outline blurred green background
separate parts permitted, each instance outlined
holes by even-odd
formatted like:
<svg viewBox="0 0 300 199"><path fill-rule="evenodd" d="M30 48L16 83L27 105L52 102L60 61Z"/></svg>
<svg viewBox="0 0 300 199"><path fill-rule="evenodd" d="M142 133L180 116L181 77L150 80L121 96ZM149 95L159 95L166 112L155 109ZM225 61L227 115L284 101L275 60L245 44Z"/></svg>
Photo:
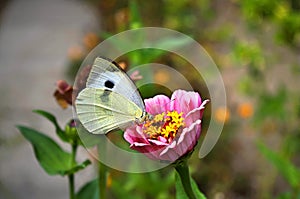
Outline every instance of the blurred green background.
<svg viewBox="0 0 300 199"><path fill-rule="evenodd" d="M228 107L219 107L213 119L225 123L220 139L211 153L201 160L197 156L197 149L190 161L192 174L200 189L210 198L218 199L231 198L300 198L300 88L300 0L294 0L184 0L176 2L168 0L147 1L101 0L91 0L87 1L77 1L80 5L78 9L63 10L60 14L70 16L69 22L64 21L61 26L52 29L53 34L63 27L65 38L73 35L72 41L65 43L59 56L64 56L58 70L59 75L52 77L66 79L71 83L83 59L95 46L109 36L128 29L149 26L156 26L174 29L192 37L202 45L216 63L223 77L227 93ZM111 170L109 188L109 197L114 198L169 198L174 195L174 175L168 169L146 174L129 174ZM129 68L145 62L157 62L169 65L182 72L196 91L209 98L205 84L186 70L190 65L174 55L166 53L157 53L153 56L146 52L132 52L119 59ZM30 112L30 108L48 108L57 114L68 115L61 118L67 118L69 114L53 107L51 85L54 92L54 83L56 79L49 79L47 88L43 88L43 83L31 81L32 89L38 86L42 91L48 89L48 93L30 93L39 101L41 107L16 102L7 106L2 105L0 119L18 118L21 122ZM12 135L2 134L7 128L1 127L0 142L1 155L1 162L10 159L6 152L16 149L17 144L24 146L28 149L24 156L33 160L29 145L14 129ZM1 164L0 177L0 198L21 198L15 188L26 184L15 184L16 180L6 181L5 171L22 168L18 165L9 169ZM51 70L50 61L31 70L32 75L46 75ZM83 21L77 12L84 7L82 16L89 12L93 13L93 25L84 25L72 29L71 24L89 24L90 20ZM5 28L5 10L15 1L8 1L1 7L2 21L2 35ZM160 92L171 94L164 90L155 90L143 87L142 96L148 97ZM7 62L0 60L2 73L13 78L15 74L7 72ZM39 190L33 187L31 192L47 191L57 181L53 180ZM155 78L159 81L172 81L163 71ZM16 106L22 111L22 116L7 116L9 111L14 111ZM204 118L203 139L211 113L207 112ZM24 122L39 128L49 129L33 122L40 120L31 119ZM32 54L28 57L13 57L10 51L10 59L35 59L36 55ZM49 33L41 32L42 36L48 43L52 41ZM49 1L47 5L58 8L62 2L58 1L53 2ZM20 79L24 76L24 69L17 68ZM39 197L20 189L22 193L33 198ZM59 21L60 17L55 18L50 11L44 18L54 18ZM10 95L18 85L13 83L12 90L4 90ZM10 43L1 46L1 52L5 52ZM22 19L18 18L16 27L23 26ZM83 179L88 179L87 175L93 176L93 170L88 174L82 174ZM58 49L54 48L47 51L50 55ZM12 164L27 164L16 160ZM13 95L17 97L27 93L23 92ZM27 3L17 9L22 9L31 3ZM42 176L46 180L54 177ZM26 47L30 52L30 43ZM1 76L1 83L6 85ZM32 178L27 183L32 184ZM37 48L44 48L37 44ZM49 101L42 101L45 97ZM10 34L16 30L11 29ZM37 97L43 94L43 98Z"/></svg>

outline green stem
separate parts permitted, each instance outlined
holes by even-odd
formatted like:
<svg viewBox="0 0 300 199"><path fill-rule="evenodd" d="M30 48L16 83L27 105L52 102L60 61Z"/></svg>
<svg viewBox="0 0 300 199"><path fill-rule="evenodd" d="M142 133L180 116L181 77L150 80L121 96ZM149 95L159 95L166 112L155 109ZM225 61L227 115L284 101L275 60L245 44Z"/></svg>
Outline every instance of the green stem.
<svg viewBox="0 0 300 199"><path fill-rule="evenodd" d="M98 175L99 193L99 199L105 199L106 197L106 190L107 172L107 166L100 161L98 163ZM102 141L98 144L98 153L99 159L101 154L104 155L106 154L106 139L108 138L102 137ZM103 136L105 136L104 134Z"/></svg>
<svg viewBox="0 0 300 199"><path fill-rule="evenodd" d="M74 174L70 174L69 176L68 174L69 186L69 195L70 199L75 199L75 178ZM71 160L73 165L74 163L75 165L76 159L75 160L76 156L77 145L72 145L72 153L71 151L72 158Z"/></svg>
<svg viewBox="0 0 300 199"><path fill-rule="evenodd" d="M74 174L70 174L68 177L69 181L69 195L70 199L75 199L75 195L74 180Z"/></svg>
<svg viewBox="0 0 300 199"><path fill-rule="evenodd" d="M190 199L196 199L196 197L192 189L191 184L190 176L189 172L189 168L187 162L187 160L185 160L175 165L175 168L178 173L180 177L181 182L186 193L189 198Z"/></svg>
<svg viewBox="0 0 300 199"><path fill-rule="evenodd" d="M295 186L297 187L293 187L292 192L292 197L290 198L296 199L297 198L298 199L300 195L300 191L299 186Z"/></svg>
<svg viewBox="0 0 300 199"><path fill-rule="evenodd" d="M106 165L105 165L100 162L99 163L99 178L98 176L99 184L99 199L105 199L106 197L106 171L107 173Z"/></svg>

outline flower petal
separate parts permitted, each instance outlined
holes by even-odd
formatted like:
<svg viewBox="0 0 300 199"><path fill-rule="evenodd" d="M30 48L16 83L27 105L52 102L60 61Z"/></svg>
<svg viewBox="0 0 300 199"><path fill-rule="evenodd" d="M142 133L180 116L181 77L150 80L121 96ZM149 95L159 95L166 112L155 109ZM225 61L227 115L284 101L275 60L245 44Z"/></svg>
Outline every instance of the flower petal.
<svg viewBox="0 0 300 199"><path fill-rule="evenodd" d="M153 115L159 114L163 112L166 112L170 110L169 108L170 104L170 99L166 96L162 95L158 95L152 98L146 99L144 100L146 108L146 112Z"/></svg>
<svg viewBox="0 0 300 199"><path fill-rule="evenodd" d="M163 147L161 146L153 146L149 144L149 145L141 143L135 143L131 145L130 148L134 150L138 151L142 153L151 159L157 160L159 159L159 155Z"/></svg>
<svg viewBox="0 0 300 199"><path fill-rule="evenodd" d="M174 141L162 151L160 155L160 159L165 160L172 162L176 161L178 158L184 155L192 150L196 144L198 139L199 139L201 128L201 120L198 120L189 127L184 129L183 129L182 133L179 138L177 142L175 141Z"/></svg>
<svg viewBox="0 0 300 199"><path fill-rule="evenodd" d="M150 144L145 136L142 131L142 127L138 126L132 126L134 127L127 128L123 135L124 139L132 145L134 143L143 143Z"/></svg>
<svg viewBox="0 0 300 199"><path fill-rule="evenodd" d="M200 96L197 92L180 90L177 90L172 94L170 108L171 110L175 110L179 113L183 112L183 116L184 116L188 113L194 109L199 107L201 104L201 100Z"/></svg>
<svg viewBox="0 0 300 199"><path fill-rule="evenodd" d="M183 129L182 133L179 138L177 144L176 148L175 148L177 152L181 156L192 150L195 146L200 136L201 130L201 120L197 120L187 128Z"/></svg>
<svg viewBox="0 0 300 199"><path fill-rule="evenodd" d="M204 108L205 110L205 106L209 101L210 100L207 100L203 101L199 108L194 109L188 113L187 114L184 120L186 126L189 126L197 120L202 119Z"/></svg>
<svg viewBox="0 0 300 199"><path fill-rule="evenodd" d="M166 144L167 143L160 142L158 141L148 140L145 136L142 131L142 127L138 126L134 126L136 127L127 128L123 136L126 141L130 143L130 148L134 150L138 151L142 153L148 157L152 159L159 159L159 153L160 155L162 149L165 148Z"/></svg>
<svg viewBox="0 0 300 199"><path fill-rule="evenodd" d="M173 162L179 158L181 156L175 152L177 151L173 149L176 147L176 141L174 140L171 144L164 149L160 154L160 159L163 160L171 162Z"/></svg>
<svg viewBox="0 0 300 199"><path fill-rule="evenodd" d="M152 159L158 160L161 158L159 158L161 151L167 146L152 144L146 144L138 143L134 143L134 144L130 146L130 148L138 151L142 153Z"/></svg>
<svg viewBox="0 0 300 199"><path fill-rule="evenodd" d="M151 144L140 143L136 142L135 142L129 146L132 148L137 147L143 147Z"/></svg>
<svg viewBox="0 0 300 199"><path fill-rule="evenodd" d="M148 140L151 144L152 143L156 145L163 146L167 146L170 144L162 142L158 140L154 140L150 139Z"/></svg>

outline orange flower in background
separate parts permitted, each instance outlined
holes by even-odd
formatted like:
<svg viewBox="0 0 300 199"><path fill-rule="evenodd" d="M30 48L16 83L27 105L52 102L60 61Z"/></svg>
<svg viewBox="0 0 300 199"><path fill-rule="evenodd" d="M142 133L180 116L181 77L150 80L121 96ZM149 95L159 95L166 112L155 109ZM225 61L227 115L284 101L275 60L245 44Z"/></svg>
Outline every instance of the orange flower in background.
<svg viewBox="0 0 300 199"><path fill-rule="evenodd" d="M93 49L94 47L98 45L100 40L98 36L94 33L88 33L84 36L83 41L83 42L86 48L89 50Z"/></svg>
<svg viewBox="0 0 300 199"><path fill-rule="evenodd" d="M248 118L252 116L254 111L253 110L253 105L250 103L243 103L238 106L238 111L237 109L238 115L242 118Z"/></svg>
<svg viewBox="0 0 300 199"><path fill-rule="evenodd" d="M129 14L130 16L128 8L124 8L119 10L118 10L114 16L115 24L116 22L116 27L125 28L126 24L128 24L129 18Z"/></svg>
<svg viewBox="0 0 300 199"><path fill-rule="evenodd" d="M214 115L216 121L217 120L219 122L224 122L224 123L228 122L228 121L230 118L230 110L229 112L228 108L224 107L221 107L217 108L217 109Z"/></svg>
<svg viewBox="0 0 300 199"><path fill-rule="evenodd" d="M79 46L74 46L70 48L69 47L68 54L69 59L76 61L82 59L84 55L82 48Z"/></svg>
<svg viewBox="0 0 300 199"><path fill-rule="evenodd" d="M107 188L110 188L112 185L112 177L110 173L108 173L106 183Z"/></svg>
<svg viewBox="0 0 300 199"><path fill-rule="evenodd" d="M171 78L168 72L164 70L159 70L161 71L156 72L154 76L155 81L159 84L164 84L168 82Z"/></svg>
<svg viewBox="0 0 300 199"><path fill-rule="evenodd" d="M125 72L127 68L127 63L124 61L120 61L122 62L118 62L118 64Z"/></svg>

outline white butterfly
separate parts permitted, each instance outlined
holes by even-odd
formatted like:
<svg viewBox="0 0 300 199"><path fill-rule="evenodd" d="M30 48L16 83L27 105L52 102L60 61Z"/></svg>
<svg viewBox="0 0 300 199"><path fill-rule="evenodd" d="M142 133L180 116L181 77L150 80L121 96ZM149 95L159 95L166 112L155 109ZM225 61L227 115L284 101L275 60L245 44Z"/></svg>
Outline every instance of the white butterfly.
<svg viewBox="0 0 300 199"><path fill-rule="evenodd" d="M90 133L97 134L106 134L112 130L120 128L121 129L125 128L133 124L134 122L141 123L146 120L149 116L145 109L144 103L136 87L126 73L114 62L110 60L98 57L95 60L87 80L86 87L78 95L75 102L76 111L78 118L82 124Z"/></svg>

